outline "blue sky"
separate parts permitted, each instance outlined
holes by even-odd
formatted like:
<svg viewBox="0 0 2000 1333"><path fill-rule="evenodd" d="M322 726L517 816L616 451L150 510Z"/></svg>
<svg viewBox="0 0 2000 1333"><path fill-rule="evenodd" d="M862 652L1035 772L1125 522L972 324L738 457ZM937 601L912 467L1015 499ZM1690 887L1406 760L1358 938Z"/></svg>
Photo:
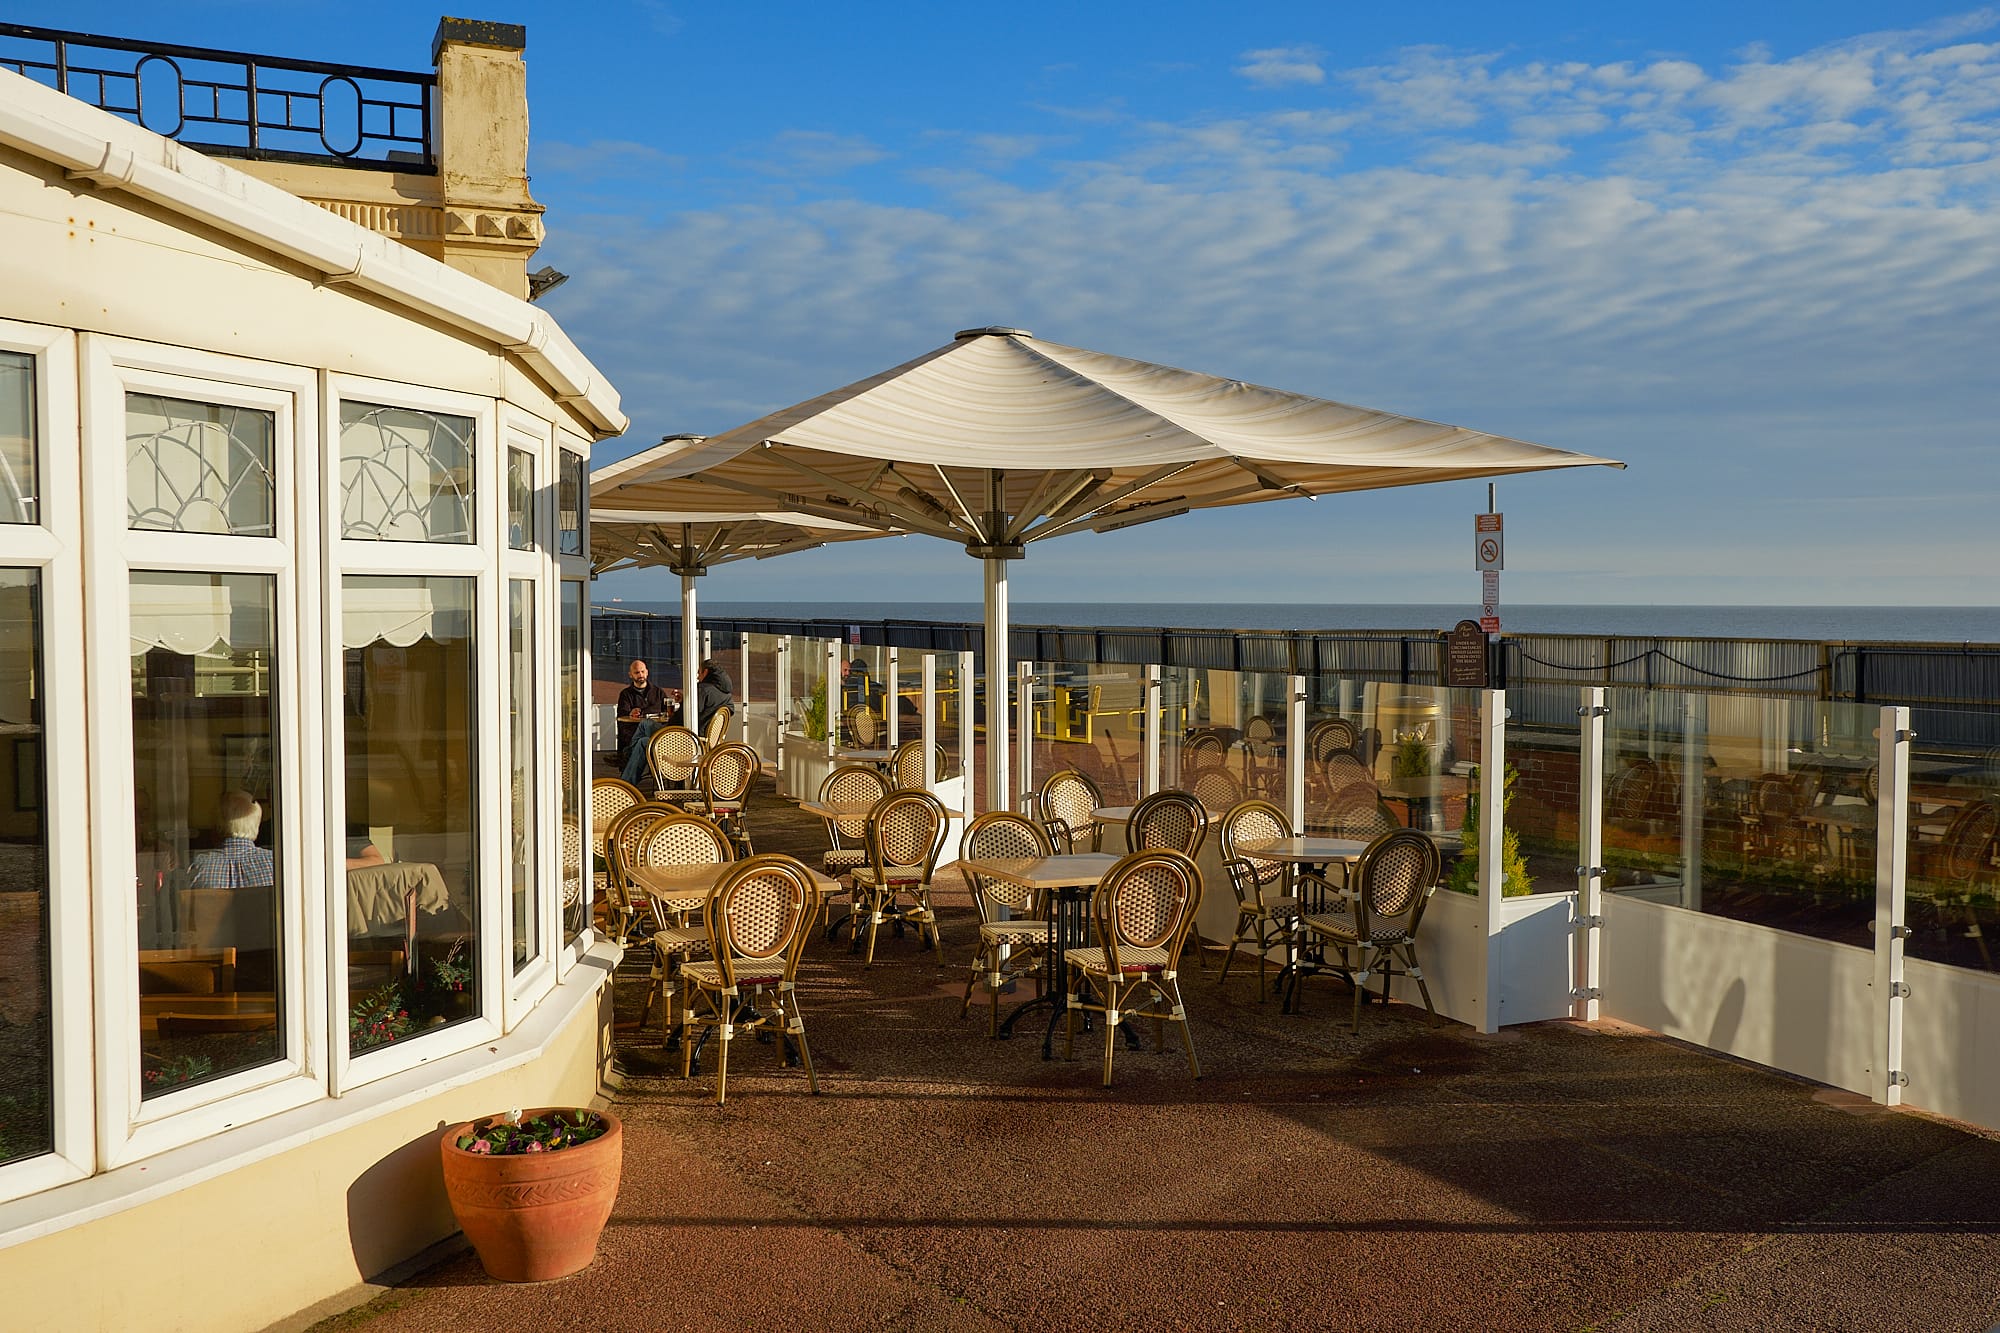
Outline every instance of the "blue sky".
<svg viewBox="0 0 2000 1333"><path fill-rule="evenodd" d="M1502 480L1509 558L1505 602L1995 604L2000 401L2000 10L1822 1L1809 4L1098 5L1030 11L961 6L517 6L474 15L528 24L534 195L550 209L545 261L575 276L545 304L622 390L634 429L605 459L678 431L712 432L914 356L972 325L1017 324L1041 336L1621 458L1630 469ZM1015 576L1015 596L1033 600L1475 601L1469 526L1485 487L1471 484L1247 508L1035 547ZM13 5L15 21L410 69L425 65L436 15L406 6L260 3ZM977 599L978 567L946 544L908 537L716 572L707 597ZM668 595L665 579L604 582L605 595Z"/></svg>

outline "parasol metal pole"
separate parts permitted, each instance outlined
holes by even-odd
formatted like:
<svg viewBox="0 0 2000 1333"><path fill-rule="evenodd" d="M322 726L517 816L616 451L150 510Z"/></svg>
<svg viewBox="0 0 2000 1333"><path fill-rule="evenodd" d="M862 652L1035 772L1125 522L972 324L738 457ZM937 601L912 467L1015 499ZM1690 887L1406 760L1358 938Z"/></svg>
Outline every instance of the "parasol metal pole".
<svg viewBox="0 0 2000 1333"><path fill-rule="evenodd" d="M990 553L982 555L985 575L984 663L987 779L987 809L1012 810L1009 752L1009 613L1007 557Z"/></svg>
<svg viewBox="0 0 2000 1333"><path fill-rule="evenodd" d="M683 566L678 570L681 580L682 628L682 681L683 701L681 719L683 725L694 727L697 714L697 678L699 658L698 603L696 581L703 570L698 566Z"/></svg>

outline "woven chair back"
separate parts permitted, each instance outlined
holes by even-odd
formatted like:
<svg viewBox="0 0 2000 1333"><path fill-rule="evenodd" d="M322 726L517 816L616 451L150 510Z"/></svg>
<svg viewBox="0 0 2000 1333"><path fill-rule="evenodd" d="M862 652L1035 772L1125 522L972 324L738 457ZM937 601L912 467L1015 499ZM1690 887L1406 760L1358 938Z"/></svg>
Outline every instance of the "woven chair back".
<svg viewBox="0 0 2000 1333"><path fill-rule="evenodd" d="M1196 856L1206 836L1207 820L1204 808L1194 796L1185 791L1169 790L1154 793L1143 799L1134 809L1127 827L1128 850L1133 852L1162 849L1176 851L1188 857Z"/></svg>
<svg viewBox="0 0 2000 1333"><path fill-rule="evenodd" d="M726 834L708 819L696 814L681 812L664 816L650 824L640 842L636 864L649 867L724 864L734 860L734 851Z"/></svg>
<svg viewBox="0 0 2000 1333"><path fill-rule="evenodd" d="M904 789L927 789L929 785L924 770L924 746L920 738L902 742L897 748L891 762L895 786ZM942 746L934 744L932 748L932 767L935 781L942 781L947 775L948 756Z"/></svg>
<svg viewBox="0 0 2000 1333"><path fill-rule="evenodd" d="M1988 799L1967 805L1953 818L1942 840L1941 868L1953 880L1970 881L1987 866L1996 836L2000 836L2000 804Z"/></svg>
<svg viewBox="0 0 2000 1333"><path fill-rule="evenodd" d="M1242 785L1234 775L1224 768L1202 768L1190 776L1184 786L1206 810L1227 811L1242 801L1246 795Z"/></svg>
<svg viewBox="0 0 2000 1333"><path fill-rule="evenodd" d="M1277 728L1269 716L1257 715L1250 718L1245 726L1245 740L1254 755L1261 757L1271 755L1277 739Z"/></svg>
<svg viewBox="0 0 2000 1333"><path fill-rule="evenodd" d="M1210 767L1222 765L1226 761L1227 747L1219 736L1204 732L1193 736L1184 742L1181 759L1183 767L1191 772Z"/></svg>
<svg viewBox="0 0 2000 1333"><path fill-rule="evenodd" d="M1359 784L1375 787L1375 779L1364 763L1353 752L1339 751L1317 762L1320 778L1328 791L1338 792L1347 787Z"/></svg>
<svg viewBox="0 0 2000 1333"><path fill-rule="evenodd" d="M631 867L639 863L640 846L648 830L660 819L682 813L678 807L663 803L647 802L628 810L616 819L606 834L606 849L610 873L608 877L613 905L622 909L629 905L627 875Z"/></svg>
<svg viewBox="0 0 2000 1333"><path fill-rule="evenodd" d="M844 719L847 732L855 746L865 749L875 748L882 733L881 720L871 707L866 704L857 703L845 710Z"/></svg>
<svg viewBox="0 0 2000 1333"><path fill-rule="evenodd" d="M890 791L890 783L873 765L845 765L834 769L822 783L818 796L823 802L872 806ZM837 843L850 839L858 844L865 836L869 821L863 818L829 821Z"/></svg>
<svg viewBox="0 0 2000 1333"><path fill-rule="evenodd" d="M1378 929L1397 928L1413 938L1430 892L1440 876L1441 860L1435 843L1421 832L1399 828L1375 839L1363 852L1354 871L1357 890L1357 926L1364 939Z"/></svg>
<svg viewBox="0 0 2000 1333"><path fill-rule="evenodd" d="M1067 833L1069 844L1061 850L1072 851L1076 842L1091 828L1093 812L1104 804L1101 793L1095 783L1079 770L1067 769L1053 774L1043 782L1036 798L1036 813L1044 822L1059 821Z"/></svg>
<svg viewBox="0 0 2000 1333"><path fill-rule="evenodd" d="M781 855L759 855L734 864L722 875L709 902L706 917L712 952L727 988L735 987L741 963L782 960L782 980L792 981L818 904L818 891L808 869L794 858Z"/></svg>
<svg viewBox="0 0 2000 1333"><path fill-rule="evenodd" d="M1307 735L1307 758L1313 762L1322 764L1337 754L1353 755L1357 747L1358 734L1353 724L1344 718L1329 718L1310 726Z"/></svg>
<svg viewBox="0 0 2000 1333"><path fill-rule="evenodd" d="M619 778L606 777L594 780L591 789L591 824L597 835L603 837L615 819L626 811L644 802L646 798L639 789Z"/></svg>
<svg viewBox="0 0 2000 1333"><path fill-rule="evenodd" d="M1226 862L1240 861L1249 866L1256 884L1261 885L1272 882L1282 875L1285 863L1271 858L1260 858L1242 850L1242 845L1291 838L1294 834L1290 821L1281 809L1268 801L1250 800L1236 805L1225 814L1220 822L1221 851Z"/></svg>
<svg viewBox="0 0 2000 1333"><path fill-rule="evenodd" d="M961 859L986 859L1031 858L1051 855L1051 844L1043 828L1030 819L1015 812L993 811L977 816L967 828L960 842ZM994 920L990 910L999 906L1018 912L1033 910L1040 895L1033 889L975 874L968 876L982 920Z"/></svg>
<svg viewBox="0 0 2000 1333"><path fill-rule="evenodd" d="M929 880L947 833L947 817L940 802L928 792L897 790L882 798L874 807L869 820L868 845L872 866L885 882L891 873Z"/></svg>
<svg viewBox="0 0 2000 1333"><path fill-rule="evenodd" d="M1605 814L1607 818L1634 821L1644 819L1653 800L1657 771L1651 761L1642 759L1621 770L1612 777L1606 795Z"/></svg>
<svg viewBox="0 0 2000 1333"><path fill-rule="evenodd" d="M652 770L659 787L684 786L691 782L706 748L701 738L686 727L668 726L654 733L649 745L649 756Z"/></svg>
<svg viewBox="0 0 2000 1333"><path fill-rule="evenodd" d="M1402 826L1394 811L1382 802L1375 787L1368 783L1355 783L1337 791L1329 808L1328 823L1334 836L1367 841Z"/></svg>
<svg viewBox="0 0 2000 1333"><path fill-rule="evenodd" d="M565 908L577 905L582 899L582 891L585 838L580 822L574 816L564 816L561 826L562 903Z"/></svg>
<svg viewBox="0 0 2000 1333"><path fill-rule="evenodd" d="M1781 823L1789 820L1794 812L1794 797L1792 785L1788 779L1771 773L1759 779L1754 789L1753 799L1756 812L1770 822Z"/></svg>
<svg viewBox="0 0 2000 1333"><path fill-rule="evenodd" d="M701 770L701 787L711 806L719 802L745 804L753 782L761 767L761 762L750 746L739 744L725 744L710 751L704 759Z"/></svg>
<svg viewBox="0 0 2000 1333"><path fill-rule="evenodd" d="M1870 765L1864 774L1863 789L1866 800L1871 804L1879 803L1880 785L1880 769L1879 762Z"/></svg>
<svg viewBox="0 0 2000 1333"><path fill-rule="evenodd" d="M727 703L718 706L703 727L701 738L705 747L712 748L723 743L726 737L728 725L733 714L733 706Z"/></svg>
<svg viewBox="0 0 2000 1333"><path fill-rule="evenodd" d="M1191 859L1175 851L1160 849L1132 853L1118 862L1105 876L1091 900L1098 938L1114 971L1129 965L1122 954L1133 949L1165 949L1169 960L1177 957L1199 906L1202 890L1201 874Z"/></svg>

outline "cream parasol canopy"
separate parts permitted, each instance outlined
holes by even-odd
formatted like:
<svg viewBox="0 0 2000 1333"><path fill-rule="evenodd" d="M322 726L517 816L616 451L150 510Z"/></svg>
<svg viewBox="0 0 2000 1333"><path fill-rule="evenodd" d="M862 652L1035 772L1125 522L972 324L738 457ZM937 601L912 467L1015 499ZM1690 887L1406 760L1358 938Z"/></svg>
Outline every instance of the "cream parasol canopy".
<svg viewBox="0 0 2000 1333"><path fill-rule="evenodd" d="M827 542L893 535L879 528L830 519L740 508L676 511L608 509L593 503L590 514L592 574L651 567L663 568L680 576L682 611L682 686L685 699L695 699L700 656L696 581L713 566L746 559L761 559L817 547ZM660 444L610 467L626 468L678 454L705 437L694 435L666 436ZM592 475L593 497L600 493L604 469Z"/></svg>
<svg viewBox="0 0 2000 1333"><path fill-rule="evenodd" d="M615 512L694 511L737 505L955 541L985 564L989 805L1011 805L1002 721L1008 678L1007 565L1031 543L1084 530L1107 532L1203 508L1582 466L1623 464L1509 438L1040 340L1022 329L991 327L961 331L950 343L890 369L712 437L612 464L593 473L593 502Z"/></svg>

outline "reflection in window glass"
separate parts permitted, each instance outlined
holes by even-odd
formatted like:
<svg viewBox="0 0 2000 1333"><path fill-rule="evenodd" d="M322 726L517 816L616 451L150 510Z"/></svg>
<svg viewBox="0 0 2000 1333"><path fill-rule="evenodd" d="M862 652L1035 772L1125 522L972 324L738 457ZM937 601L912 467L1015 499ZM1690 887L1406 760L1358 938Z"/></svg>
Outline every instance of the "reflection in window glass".
<svg viewBox="0 0 2000 1333"><path fill-rule="evenodd" d="M6 760L0 768L0 862L0 1148L0 1163L49 1151L53 1148L49 899L38 574L32 570L0 569L0 749Z"/></svg>
<svg viewBox="0 0 2000 1333"><path fill-rule="evenodd" d="M534 458L528 451L509 448L507 477L508 537L510 549L531 551L535 544L534 485Z"/></svg>
<svg viewBox="0 0 2000 1333"><path fill-rule="evenodd" d="M342 533L348 539L470 543L475 540L471 506L474 423L471 418L345 401L341 405Z"/></svg>
<svg viewBox="0 0 2000 1333"><path fill-rule="evenodd" d="M567 451L559 451L558 501L559 555L584 555L582 514L585 485L584 463L581 456Z"/></svg>
<svg viewBox="0 0 2000 1333"><path fill-rule="evenodd" d="M275 787L275 578L269 575L136 572L132 575L130 636L142 1097L151 1097L282 1057L282 978L277 807L284 793Z"/></svg>
<svg viewBox="0 0 2000 1333"><path fill-rule="evenodd" d="M274 536L275 485L272 465L276 415L267 411L134 393L126 396L128 527L138 529L258 536Z"/></svg>
<svg viewBox="0 0 2000 1333"><path fill-rule="evenodd" d="M468 578L350 576L342 580L347 848L347 910L350 1053L356 1055L477 1014L476 666L472 631L475 581Z"/></svg>
<svg viewBox="0 0 2000 1333"><path fill-rule="evenodd" d="M34 403L34 358L20 353L0 352L0 523L34 523L38 521L38 467Z"/></svg>
<svg viewBox="0 0 2000 1333"><path fill-rule="evenodd" d="M525 580L509 580L509 647L508 668L511 799L510 847L513 959L517 972L539 954L538 921L533 907L536 852L534 627L533 582Z"/></svg>
<svg viewBox="0 0 2000 1333"><path fill-rule="evenodd" d="M567 580L560 585L561 754L563 841L563 895L565 940L574 940L588 926L589 896L586 891L581 774L588 772L580 746L579 721L582 667L583 582Z"/></svg>

